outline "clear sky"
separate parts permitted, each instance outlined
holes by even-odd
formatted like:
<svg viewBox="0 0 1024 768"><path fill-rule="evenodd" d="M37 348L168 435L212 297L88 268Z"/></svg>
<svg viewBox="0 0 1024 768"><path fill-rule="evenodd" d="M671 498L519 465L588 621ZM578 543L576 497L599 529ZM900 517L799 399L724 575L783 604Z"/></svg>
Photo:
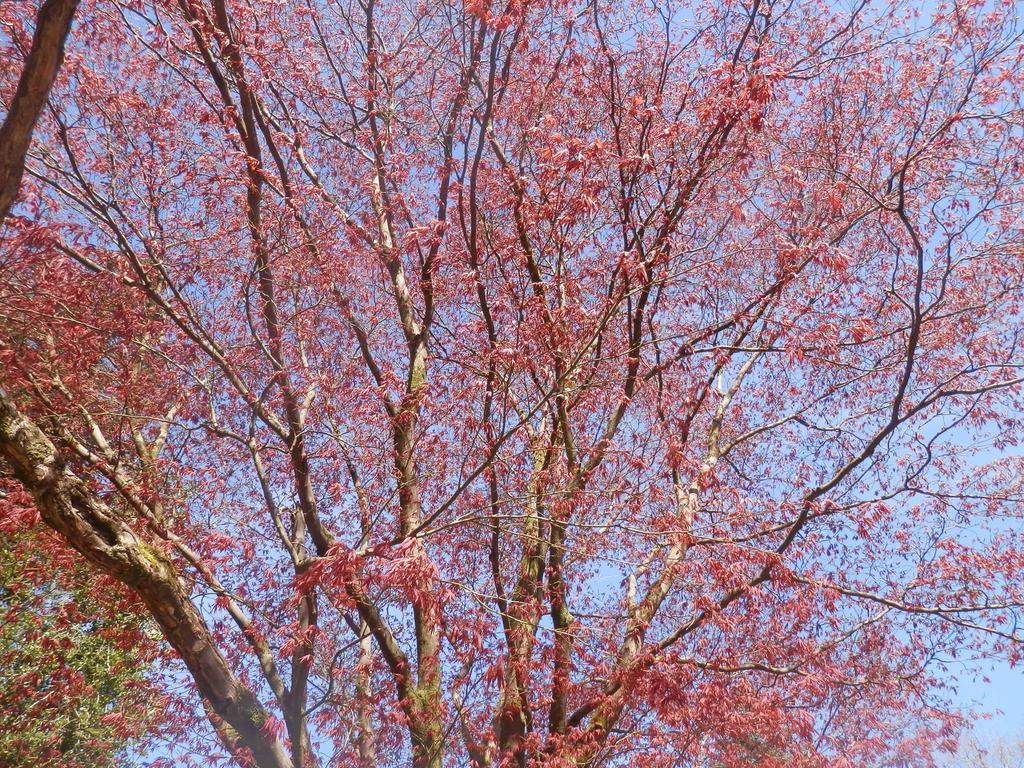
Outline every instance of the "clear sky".
<svg viewBox="0 0 1024 768"><path fill-rule="evenodd" d="M1024 736L1024 668L1012 669L1003 662L974 663L971 667L977 679L972 681L970 671L964 674L957 692L958 701L965 706L975 705L978 709L993 714L990 720L979 720L975 727L978 738L984 742L990 738L1006 737L1011 738ZM988 677L987 683L982 677Z"/></svg>

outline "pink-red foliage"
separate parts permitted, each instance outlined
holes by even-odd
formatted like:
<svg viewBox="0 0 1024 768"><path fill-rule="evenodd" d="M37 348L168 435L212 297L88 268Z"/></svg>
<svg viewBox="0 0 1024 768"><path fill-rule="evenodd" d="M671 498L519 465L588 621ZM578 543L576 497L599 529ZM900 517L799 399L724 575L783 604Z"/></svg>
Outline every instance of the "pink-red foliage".
<svg viewBox="0 0 1024 768"><path fill-rule="evenodd" d="M1024 65L1018 4L959 0L919 12L917 2L511 0L507 3L374 0L93 2L81 6L63 72L37 133L19 206L0 234L0 367L3 383L110 508L173 563L232 670L263 706L257 739L285 747L274 766L645 766L926 766L962 724L945 693L950 659L988 653L1020 660L1023 548L1021 520L1021 284L1024 277ZM180 731L175 766L250 759L173 665L167 671L167 720ZM3 3L0 90L12 89L28 31L27 10ZM5 527L28 529L31 504L13 491L0 502Z"/></svg>

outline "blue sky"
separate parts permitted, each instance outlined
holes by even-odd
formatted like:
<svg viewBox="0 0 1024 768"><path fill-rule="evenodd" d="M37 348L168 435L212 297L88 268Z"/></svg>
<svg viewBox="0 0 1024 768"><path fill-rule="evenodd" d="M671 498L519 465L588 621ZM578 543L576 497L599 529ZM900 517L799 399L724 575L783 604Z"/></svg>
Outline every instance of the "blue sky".
<svg viewBox="0 0 1024 768"><path fill-rule="evenodd" d="M975 726L976 733L983 742L995 738L1024 736L1024 668L1011 669L1005 662L989 661L971 664L961 678L957 693L957 701L964 706L974 706L979 710L992 714L991 720L978 720Z"/></svg>

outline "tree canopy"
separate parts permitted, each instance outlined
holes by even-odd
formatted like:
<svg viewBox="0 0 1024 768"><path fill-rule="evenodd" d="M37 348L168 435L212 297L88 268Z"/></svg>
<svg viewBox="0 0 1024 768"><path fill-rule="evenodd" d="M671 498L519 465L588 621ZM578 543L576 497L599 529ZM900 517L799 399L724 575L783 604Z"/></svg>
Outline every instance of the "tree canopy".
<svg viewBox="0 0 1024 768"><path fill-rule="evenodd" d="M31 545L46 536L36 531L5 537L0 554L0 764L8 768L104 768L124 765L122 755L133 739L142 738L157 715L153 692L145 681L146 663L142 613L111 610L119 594L109 586L97 589L94 576L76 562L55 563L47 559L45 550L33 552Z"/></svg>
<svg viewBox="0 0 1024 768"><path fill-rule="evenodd" d="M58 569L86 569L88 598L124 612L146 657L157 659L162 728L175 737L152 755L153 764L279 768L369 766L839 768L934 765L936 751L954 747L964 719L948 699L949 663L966 654L1021 660L1024 546L1021 517L1022 285L1024 278L1024 23L1019 2L878 0L464 0L181 0L0 3L0 93L6 105L0 184L13 203L0 232L0 531L33 540ZM106 652L106 635L86 632L82 653ZM65 12L49 36L44 21L60 6Z"/></svg>

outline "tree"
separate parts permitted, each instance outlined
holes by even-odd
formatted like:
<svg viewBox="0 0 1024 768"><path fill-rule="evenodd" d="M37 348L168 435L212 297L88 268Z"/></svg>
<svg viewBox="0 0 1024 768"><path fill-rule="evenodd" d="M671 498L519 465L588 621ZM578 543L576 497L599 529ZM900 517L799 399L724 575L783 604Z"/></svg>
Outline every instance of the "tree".
<svg viewBox="0 0 1024 768"><path fill-rule="evenodd" d="M34 35L16 91L8 107L6 116L0 129L0 223L5 219L16 197L24 169L24 161L36 122L44 106L50 89L56 77L63 59L63 49L77 5L77 0L47 0L41 4L35 25Z"/></svg>
<svg viewBox="0 0 1024 768"><path fill-rule="evenodd" d="M247 2L182 0L175 4L99 0L82 8L60 81L54 86L0 250L0 455L44 522L91 567L130 589L182 663L167 671L168 718L180 733L175 765L223 760L269 768L328 765L618 766L777 765L802 766L930 765L935 747L953 747L960 719L943 703L943 660L965 651L1020 658L1020 500L1022 208L1022 29L1016 4L958 1L922 15L914 3L702 2ZM13 54L26 34L23 9L3 6Z"/></svg>
<svg viewBox="0 0 1024 768"><path fill-rule="evenodd" d="M961 766L965 768L1022 768L1024 764L1024 743L1020 739L990 738L982 740L973 734L964 740L955 756L949 760L947 764Z"/></svg>
<svg viewBox="0 0 1024 768"><path fill-rule="evenodd" d="M26 552L27 536L8 537L0 554L0 763L8 768L54 766L62 768L97 768L124 764L117 761L132 740L147 730L153 692L145 683L146 659L140 655L140 614L133 612L111 614L95 601L111 595L89 583L90 574L72 561L55 573L52 563L44 559L48 551Z"/></svg>

